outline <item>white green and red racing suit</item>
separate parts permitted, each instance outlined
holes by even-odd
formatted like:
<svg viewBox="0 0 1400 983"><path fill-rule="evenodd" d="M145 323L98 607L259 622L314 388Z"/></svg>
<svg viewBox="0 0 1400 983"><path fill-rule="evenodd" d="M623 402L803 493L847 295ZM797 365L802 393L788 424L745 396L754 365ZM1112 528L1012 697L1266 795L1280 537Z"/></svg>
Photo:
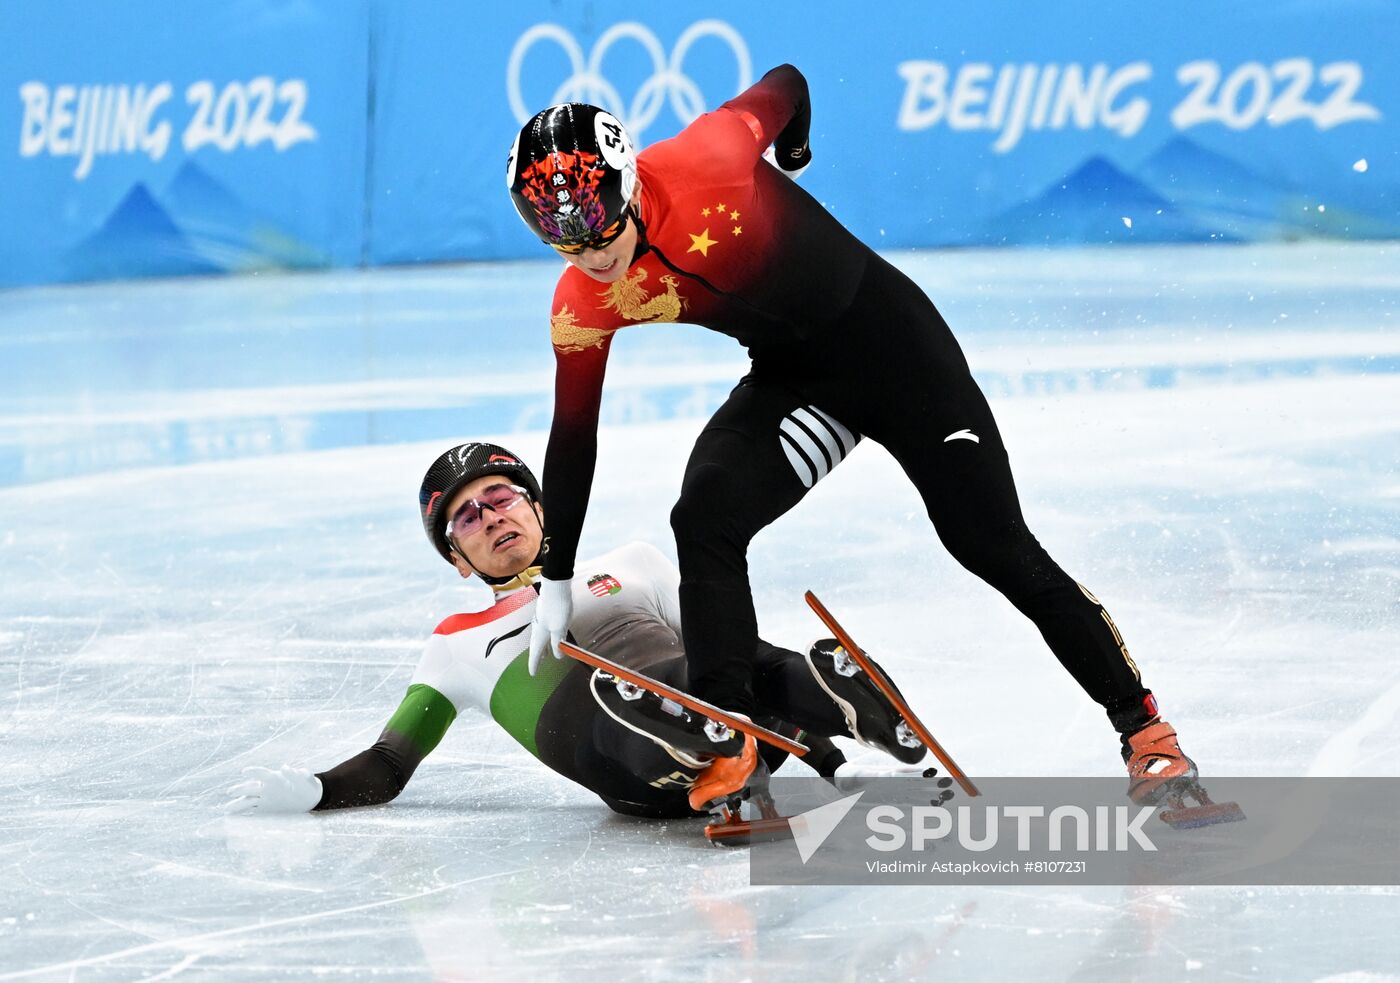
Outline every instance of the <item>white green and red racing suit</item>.
<svg viewBox="0 0 1400 983"><path fill-rule="evenodd" d="M595 701L589 688L592 669L571 659L544 659L533 677L527 667L531 622L537 594L532 585L500 591L490 609L447 617L428 640L405 696L373 746L320 775L324 791L317 810L386 803L400 793L423 758L436 747L455 718L470 707L486 712L520 744L549 768L593 791L617 811L645 815L690 815L685 793L694 776L657 744L616 723ZM675 685L684 686L684 654L680 641L678 572L654 546L634 542L579 565L574 582L574 615L570 631L580 645ZM812 681L801 655L761 643L759 689L772 720L810 729L818 743L808 762L828 774L841 760L839 750L814 735L846 735L843 719Z"/></svg>

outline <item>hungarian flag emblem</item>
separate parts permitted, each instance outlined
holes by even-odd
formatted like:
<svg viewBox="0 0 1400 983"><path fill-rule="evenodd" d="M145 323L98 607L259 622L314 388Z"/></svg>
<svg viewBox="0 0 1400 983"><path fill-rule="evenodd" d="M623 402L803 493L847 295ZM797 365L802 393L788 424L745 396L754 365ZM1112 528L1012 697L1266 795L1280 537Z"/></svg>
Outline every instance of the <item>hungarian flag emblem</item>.
<svg viewBox="0 0 1400 983"><path fill-rule="evenodd" d="M587 583L588 589L597 597L603 597L618 593L622 589L622 585L613 576L606 574L599 574L589 579Z"/></svg>

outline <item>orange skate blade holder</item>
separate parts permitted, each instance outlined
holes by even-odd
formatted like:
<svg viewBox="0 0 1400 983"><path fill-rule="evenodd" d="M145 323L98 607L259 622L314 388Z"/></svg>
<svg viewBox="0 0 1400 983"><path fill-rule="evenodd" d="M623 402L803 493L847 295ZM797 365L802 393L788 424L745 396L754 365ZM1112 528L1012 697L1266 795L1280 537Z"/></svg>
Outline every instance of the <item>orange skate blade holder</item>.
<svg viewBox="0 0 1400 983"><path fill-rule="evenodd" d="M704 832L707 840L713 844L722 845L741 845L784 838L792 834L787 818L750 820L734 819L725 822L711 823L705 827Z"/></svg>
<svg viewBox="0 0 1400 983"><path fill-rule="evenodd" d="M965 793L974 797L980 794L977 788L952 759L886 678L810 589L804 595L806 601L847 652L898 711L918 738L958 783Z"/></svg>
<svg viewBox="0 0 1400 983"><path fill-rule="evenodd" d="M1183 788L1168 791L1166 798L1168 804L1157 813L1161 820L1174 829L1190 829L1225 823L1244 821L1247 817L1237 802L1214 803L1199 782L1192 782ZM1195 805L1186 804L1188 798L1195 801Z"/></svg>
<svg viewBox="0 0 1400 983"><path fill-rule="evenodd" d="M705 836L710 843L718 845L741 845L778 839L792 835L788 818L780 815L770 799L765 796L754 800L759 812L759 818L748 820L740 818L736 798L716 809L715 817L704 829Z"/></svg>

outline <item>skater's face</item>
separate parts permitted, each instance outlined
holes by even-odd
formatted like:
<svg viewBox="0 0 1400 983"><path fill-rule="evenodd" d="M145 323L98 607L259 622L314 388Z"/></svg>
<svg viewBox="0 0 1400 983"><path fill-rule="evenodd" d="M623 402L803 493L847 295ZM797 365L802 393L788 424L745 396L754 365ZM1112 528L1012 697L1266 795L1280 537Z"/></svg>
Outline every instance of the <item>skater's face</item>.
<svg viewBox="0 0 1400 983"><path fill-rule="evenodd" d="M514 497L500 490L516 484L510 477L490 474L474 480L457 491L449 502L446 514L455 525L466 525L467 532L455 531L451 538L457 549L452 556L453 562L463 577L469 577L478 571L490 577L511 577L525 570L538 555L542 539L542 508L527 497ZM479 514L479 519L468 524L456 518L470 502L489 503L492 499L503 502L500 510L487 505L467 509L472 515Z"/></svg>
<svg viewBox="0 0 1400 983"><path fill-rule="evenodd" d="M639 234L638 223L634 218L626 222L625 230L615 239L600 248L585 248L582 252L575 254L559 252L565 260L598 282L611 283L618 281L625 275L635 253ZM640 208L641 188L639 182L631 197L631 207L635 213Z"/></svg>

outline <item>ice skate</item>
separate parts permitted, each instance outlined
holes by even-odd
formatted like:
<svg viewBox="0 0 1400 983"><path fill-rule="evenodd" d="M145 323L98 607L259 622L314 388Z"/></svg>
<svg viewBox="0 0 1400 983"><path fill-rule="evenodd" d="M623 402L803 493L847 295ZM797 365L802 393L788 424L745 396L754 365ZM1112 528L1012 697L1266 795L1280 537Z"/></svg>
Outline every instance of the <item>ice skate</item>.
<svg viewBox="0 0 1400 983"><path fill-rule="evenodd" d="M1157 719L1127 738L1124 752L1130 780L1128 795L1137 804L1158 804L1166 794L1170 785L1188 784L1196 780L1198 773L1195 763L1180 750L1175 729L1164 721Z"/></svg>
<svg viewBox="0 0 1400 983"><path fill-rule="evenodd" d="M925 756L926 748L900 712L837 640L829 638L814 642L806 654L806 661L817 682L840 709L855 740L863 745L889 754L905 764L915 764Z"/></svg>
<svg viewBox="0 0 1400 983"><path fill-rule="evenodd" d="M739 757L744 750L745 740L743 735L718 722L631 682L616 677L599 668L592 674L591 685L594 698L607 714L623 726L654 741L685 767L696 770L708 768L717 757Z"/></svg>
<svg viewBox="0 0 1400 983"><path fill-rule="evenodd" d="M1130 780L1128 795L1136 803L1142 805L1161 805L1160 818L1174 828L1183 829L1243 820L1245 816L1236 802L1214 803L1200 783L1196 764L1180 749L1174 728L1164 721L1157 719L1126 739L1124 754Z"/></svg>
<svg viewBox="0 0 1400 983"><path fill-rule="evenodd" d="M659 744L681 763L700 772L689 792L690 808L713 816L704 833L714 843L746 843L758 836L786 834L788 821L777 813L767 792L767 768L757 750L757 740L801 757L809 752L808 746L753 722L748 716L724 711L687 693L566 641L560 647L563 653L595 669L589 684L595 700L614 720ZM749 819L742 816L743 800L751 799Z"/></svg>
<svg viewBox="0 0 1400 983"><path fill-rule="evenodd" d="M804 592L804 599L840 643L846 654L866 675L867 679L899 715L908 733L895 729L895 745L905 748L910 737L922 744L946 770L968 796L979 796L978 789L914 712L897 688L879 666L866 654L811 590ZM896 758L907 763L916 763L922 756L921 751L918 756L904 757L896 753Z"/></svg>
<svg viewBox="0 0 1400 983"><path fill-rule="evenodd" d="M766 767L760 773L761 760L757 752L757 742L750 735L737 734L740 744L737 753L722 756L716 755L700 773L689 792L690 806L697 811L711 811L722 804L744 796L747 788L757 774L766 779Z"/></svg>
<svg viewBox="0 0 1400 983"><path fill-rule="evenodd" d="M694 810L710 812L711 819L704 831L707 840L718 845L742 845L791 835L788 818L779 813L769 793L768 782L770 775L767 767L757 750L757 741L745 734L743 752L737 757L716 758L699 776L689 792L689 803Z"/></svg>

